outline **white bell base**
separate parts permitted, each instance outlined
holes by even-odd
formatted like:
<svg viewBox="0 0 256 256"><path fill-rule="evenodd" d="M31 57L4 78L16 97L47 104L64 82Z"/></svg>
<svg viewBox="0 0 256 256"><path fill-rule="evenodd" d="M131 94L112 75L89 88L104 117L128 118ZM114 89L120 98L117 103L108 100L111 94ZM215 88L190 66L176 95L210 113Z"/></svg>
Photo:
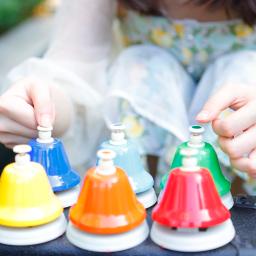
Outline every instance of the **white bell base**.
<svg viewBox="0 0 256 256"><path fill-rule="evenodd" d="M20 246L31 245L43 243L53 240L59 237L65 232L67 224L64 214L62 214L59 218L52 222L43 225L32 227L23 228L19 228L0 226L0 243L2 244Z"/></svg>
<svg viewBox="0 0 256 256"><path fill-rule="evenodd" d="M80 185L77 185L77 186L71 189L59 192L55 192L55 195L58 197L62 204L62 207L65 208L72 206L77 202L77 199L80 192Z"/></svg>
<svg viewBox="0 0 256 256"><path fill-rule="evenodd" d="M152 206L157 202L157 198L156 194L154 190L154 188L152 188L144 192L136 194L136 196L138 200L144 207L146 209Z"/></svg>
<svg viewBox="0 0 256 256"><path fill-rule="evenodd" d="M150 235L152 240L157 244L162 247L171 250L183 252L197 252L210 250L218 248L227 244L234 238L235 234L235 230L233 225L230 219L223 223L214 227L209 228L205 231L199 231L196 229L180 229L174 230L165 227L155 222L153 223Z"/></svg>
<svg viewBox="0 0 256 256"><path fill-rule="evenodd" d="M234 203L234 202L231 192L230 192L225 195L221 197L222 202L226 207L227 209L231 209L233 207Z"/></svg>
<svg viewBox="0 0 256 256"><path fill-rule="evenodd" d="M233 207L234 203L233 197L232 196L230 191L229 193L228 193L225 195L221 197L221 200L224 206L229 210ZM159 194L157 201L158 199L158 203L160 201L163 194L163 189Z"/></svg>
<svg viewBox="0 0 256 256"><path fill-rule="evenodd" d="M149 229L148 225L145 220L141 225L134 229L130 231L124 233L108 235L101 235L93 234L82 231L77 228L70 222L69 222L67 230L66 235L69 241L73 244L78 247L89 251L100 252L113 252L125 250L136 246L143 242L147 238L149 234Z"/></svg>

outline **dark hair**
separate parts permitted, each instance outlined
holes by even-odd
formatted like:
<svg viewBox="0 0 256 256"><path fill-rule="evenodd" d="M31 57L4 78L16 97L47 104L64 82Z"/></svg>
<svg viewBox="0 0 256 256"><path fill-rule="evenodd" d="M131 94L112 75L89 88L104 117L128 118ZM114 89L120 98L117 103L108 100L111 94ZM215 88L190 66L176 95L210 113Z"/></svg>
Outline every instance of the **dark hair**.
<svg viewBox="0 0 256 256"><path fill-rule="evenodd" d="M225 8L227 14L230 14L230 12L234 12L238 14L244 21L245 22L250 25L254 25L256 22L256 0L189 0L192 1L196 4L199 5L206 5L210 8ZM159 2L162 0L119 0L120 3L123 4L129 8L136 10L144 14L155 15L161 15L161 11L159 8Z"/></svg>
<svg viewBox="0 0 256 256"><path fill-rule="evenodd" d="M140 12L144 14L157 15L161 15L161 13L158 7L159 0L119 0L120 3L129 8Z"/></svg>

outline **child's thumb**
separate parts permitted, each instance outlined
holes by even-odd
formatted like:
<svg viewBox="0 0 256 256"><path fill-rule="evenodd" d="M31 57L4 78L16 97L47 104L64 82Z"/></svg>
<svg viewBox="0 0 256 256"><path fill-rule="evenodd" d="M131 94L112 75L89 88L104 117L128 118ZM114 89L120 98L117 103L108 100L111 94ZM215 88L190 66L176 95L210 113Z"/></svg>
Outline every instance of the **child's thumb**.
<svg viewBox="0 0 256 256"><path fill-rule="evenodd" d="M50 90L48 86L44 84L40 84L36 83L37 84L32 84L30 87L30 95L33 105L35 113L35 117L37 122L39 126L46 127L54 126L53 125L55 114L53 101L52 99Z"/></svg>

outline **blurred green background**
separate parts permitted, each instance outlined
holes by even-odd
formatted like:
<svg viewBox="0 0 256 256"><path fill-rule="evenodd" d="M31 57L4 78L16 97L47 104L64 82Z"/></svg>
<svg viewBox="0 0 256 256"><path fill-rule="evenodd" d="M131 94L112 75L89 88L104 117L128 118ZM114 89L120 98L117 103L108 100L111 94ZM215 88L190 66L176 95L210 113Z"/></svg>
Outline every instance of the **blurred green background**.
<svg viewBox="0 0 256 256"><path fill-rule="evenodd" d="M43 2L43 0L0 0L0 33L2 33L16 25L28 17L32 14L35 7L39 4Z"/></svg>

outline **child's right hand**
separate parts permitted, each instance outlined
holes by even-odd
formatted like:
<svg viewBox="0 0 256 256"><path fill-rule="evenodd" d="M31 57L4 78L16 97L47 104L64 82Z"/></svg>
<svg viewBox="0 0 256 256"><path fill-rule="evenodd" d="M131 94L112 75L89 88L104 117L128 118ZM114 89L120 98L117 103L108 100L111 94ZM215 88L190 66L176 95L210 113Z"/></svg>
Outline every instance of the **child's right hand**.
<svg viewBox="0 0 256 256"><path fill-rule="evenodd" d="M213 129L218 136L219 144L222 149L229 157L232 165L239 170L247 172L251 177L256 178L256 90L255 86L235 85L234 84L224 86L207 101L202 110L197 117L197 121L204 123L212 122ZM235 111L224 119L218 117L221 112L229 107Z"/></svg>
<svg viewBox="0 0 256 256"><path fill-rule="evenodd" d="M37 137L37 126L39 125L45 127L52 126L55 118L55 109L54 102L52 98L51 87L33 78L26 78L16 83L0 97L0 142L4 144L7 147L12 148L14 145L19 144L27 143L29 139Z"/></svg>

